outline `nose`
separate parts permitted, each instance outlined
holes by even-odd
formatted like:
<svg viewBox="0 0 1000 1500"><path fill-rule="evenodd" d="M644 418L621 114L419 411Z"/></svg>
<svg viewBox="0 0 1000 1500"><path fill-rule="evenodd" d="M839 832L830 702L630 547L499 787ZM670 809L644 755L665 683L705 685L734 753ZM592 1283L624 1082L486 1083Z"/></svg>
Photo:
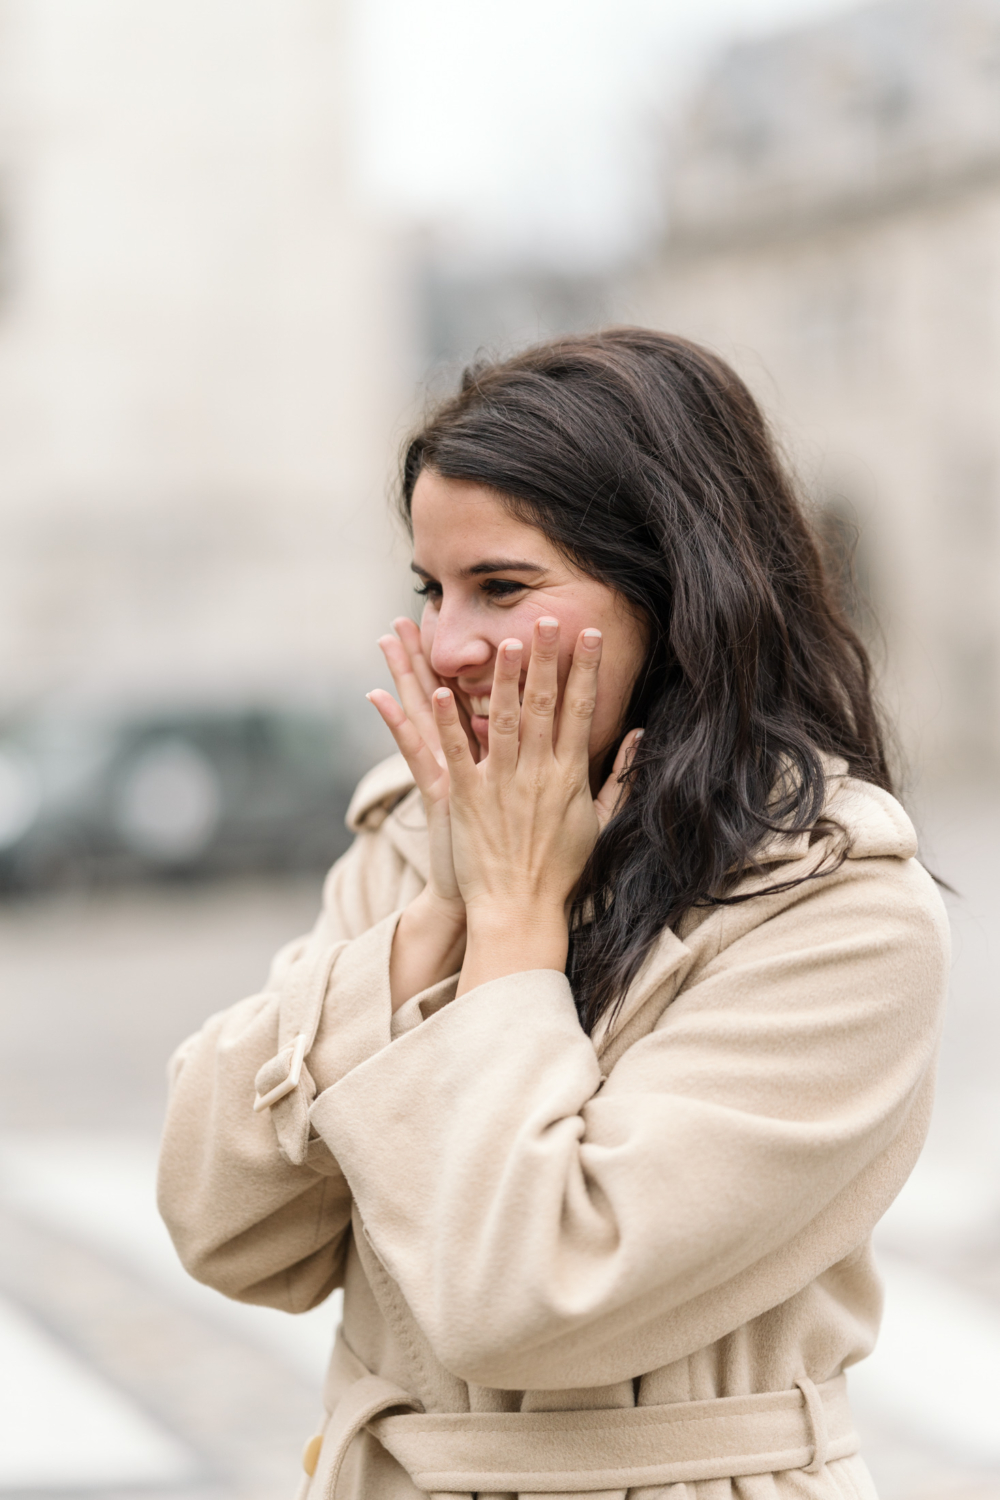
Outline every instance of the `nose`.
<svg viewBox="0 0 1000 1500"><path fill-rule="evenodd" d="M492 659L495 649L460 603L444 600L433 618L425 618L424 627L431 632L429 659L433 670L439 677L451 679L480 672Z"/></svg>

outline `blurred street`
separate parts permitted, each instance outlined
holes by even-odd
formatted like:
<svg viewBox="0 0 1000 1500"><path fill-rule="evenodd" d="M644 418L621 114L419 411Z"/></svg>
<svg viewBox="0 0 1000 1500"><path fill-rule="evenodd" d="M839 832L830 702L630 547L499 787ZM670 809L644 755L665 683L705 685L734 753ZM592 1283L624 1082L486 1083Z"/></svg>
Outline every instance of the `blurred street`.
<svg viewBox="0 0 1000 1500"><path fill-rule="evenodd" d="M295 1493L302 1444L314 1429L319 1387L336 1311L332 1304L301 1320L229 1302L192 1281L181 1269L154 1206L157 1131L163 1113L165 1061L175 1045L211 1012L260 987L275 948L311 924L319 904L319 878L127 889L98 896L62 896L7 907L0 916L3 1133L0 1142L0 1336L4 1343L0 1492L19 1493L278 1497Z"/></svg>
<svg viewBox="0 0 1000 1500"><path fill-rule="evenodd" d="M50 897L0 910L0 1125L0 1334L4 1344L0 1493L13 1496L173 1497L278 1500L296 1490L302 1444L313 1430L324 1360L338 1312L337 1299L301 1319L233 1304L185 1277L155 1212L153 1179L165 1060L174 1045L209 1013L256 989L277 946L312 923L319 899L318 879L133 888L98 896ZM948 899L956 937L954 994L935 1126L920 1167L878 1232L888 1296L884 1332L877 1354L852 1376L854 1399L882 1500L998 1500L1000 1492L1000 1140L995 1060L1000 1042L997 965L1000 942L1000 877L991 853L1000 830L1000 802L970 798L936 801L923 821L928 862L962 894Z"/></svg>

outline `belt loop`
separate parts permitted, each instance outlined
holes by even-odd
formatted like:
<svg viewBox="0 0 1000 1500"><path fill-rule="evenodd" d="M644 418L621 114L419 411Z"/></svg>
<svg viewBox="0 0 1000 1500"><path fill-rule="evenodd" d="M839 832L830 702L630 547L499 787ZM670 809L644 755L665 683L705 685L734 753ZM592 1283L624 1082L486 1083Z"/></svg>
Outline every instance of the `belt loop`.
<svg viewBox="0 0 1000 1500"><path fill-rule="evenodd" d="M814 1383L805 1375L795 1381L803 1396L813 1447L813 1455L811 1461L802 1467L804 1473L817 1473L826 1465L828 1448L828 1436L825 1412L822 1399Z"/></svg>
<svg viewBox="0 0 1000 1500"><path fill-rule="evenodd" d="M312 1481L318 1500L335 1500L337 1481L348 1450L355 1437L376 1417L389 1409L400 1407L422 1412L422 1404L403 1389L377 1376L368 1375L349 1386L326 1424L317 1466Z"/></svg>

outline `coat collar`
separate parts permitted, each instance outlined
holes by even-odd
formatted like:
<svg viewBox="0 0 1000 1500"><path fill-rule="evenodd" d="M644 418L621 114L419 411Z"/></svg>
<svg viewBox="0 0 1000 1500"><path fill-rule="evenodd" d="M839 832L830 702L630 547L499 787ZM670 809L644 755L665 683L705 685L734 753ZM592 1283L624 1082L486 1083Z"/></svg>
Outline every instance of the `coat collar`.
<svg viewBox="0 0 1000 1500"><path fill-rule="evenodd" d="M381 829L404 859L413 866L426 882L429 876L426 822L422 801L403 756L397 754L380 763L361 780L351 800L346 817L347 828L356 833Z"/></svg>
<svg viewBox="0 0 1000 1500"><path fill-rule="evenodd" d="M429 857L426 816L421 796L417 788L413 786L392 809L384 824L384 833L403 858L415 868L425 882L429 879Z"/></svg>
<svg viewBox="0 0 1000 1500"><path fill-rule="evenodd" d="M824 757L828 786L823 814L845 830L848 858L883 857L911 858L917 852L917 841L913 825L902 807L890 794L873 785L848 776L846 762ZM375 767L360 783L348 809L347 824L354 831L382 829L398 852L426 880L429 875L426 822L422 801L403 757L397 754ZM599 1054L605 1052L658 990L669 983L674 993L694 956L691 948L671 929L665 929L651 950L612 1022L599 1023L592 1040ZM809 831L796 834L772 833L757 852L758 866L806 858L812 849Z"/></svg>
<svg viewBox="0 0 1000 1500"><path fill-rule="evenodd" d="M413 778L402 755L396 754L378 764L361 779L351 799L345 819L348 829L355 833L365 829L372 831L379 828L394 808L414 785Z"/></svg>
<svg viewBox="0 0 1000 1500"><path fill-rule="evenodd" d="M853 778L844 759L821 755L827 788L821 817L841 828L847 858L887 857L910 858L917 853L917 838L912 822L898 801L889 793L871 783ZM756 851L755 862L758 867L805 857L816 842L812 832L785 833L778 830L769 834ZM783 788L779 782L772 799L775 804Z"/></svg>

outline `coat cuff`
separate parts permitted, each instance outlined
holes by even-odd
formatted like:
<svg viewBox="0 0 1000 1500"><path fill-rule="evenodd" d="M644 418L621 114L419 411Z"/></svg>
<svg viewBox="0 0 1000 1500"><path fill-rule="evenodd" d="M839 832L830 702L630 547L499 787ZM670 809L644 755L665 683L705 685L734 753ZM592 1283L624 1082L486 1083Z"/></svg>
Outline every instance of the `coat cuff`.
<svg viewBox="0 0 1000 1500"><path fill-rule="evenodd" d="M454 1000L460 974L457 972L407 1000L392 1016L391 1034L393 1041L413 1029L449 1003Z"/></svg>
<svg viewBox="0 0 1000 1500"><path fill-rule="evenodd" d="M480 1094L485 1074L507 1073L519 1077L525 1050L532 1056L557 1054L564 1047L590 1041L581 1030L570 985L564 973L549 969L528 971L492 980L447 1003L429 1017L318 1095L309 1112L313 1130L325 1141L345 1172L363 1214L383 1197L379 1184L393 1164L412 1152L415 1135L424 1134L429 1141L452 1130L464 1094ZM600 1077L595 1055L593 1071L595 1087ZM455 984L450 979L434 990Z"/></svg>
<svg viewBox="0 0 1000 1500"><path fill-rule="evenodd" d="M323 1170L316 1157L324 1153L315 1139L310 1139L309 1108L315 1096L391 1041L391 1004L389 982L389 960L394 932L401 913L395 912L354 940L320 948L310 944L290 968L279 1001L279 1052L260 1068L255 1080L257 1110L269 1109L282 1153L292 1165L312 1164Z"/></svg>

